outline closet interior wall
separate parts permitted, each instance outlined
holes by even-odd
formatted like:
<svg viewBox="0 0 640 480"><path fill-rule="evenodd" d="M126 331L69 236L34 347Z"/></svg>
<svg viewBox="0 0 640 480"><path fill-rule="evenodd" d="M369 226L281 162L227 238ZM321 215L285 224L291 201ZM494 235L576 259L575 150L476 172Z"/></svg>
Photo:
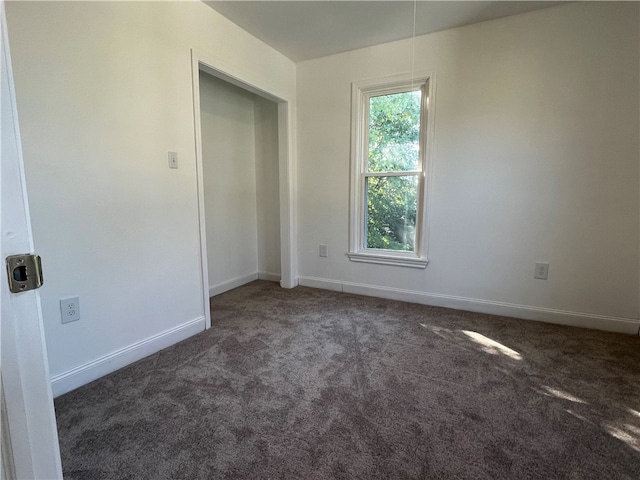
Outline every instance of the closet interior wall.
<svg viewBox="0 0 640 480"><path fill-rule="evenodd" d="M280 277L280 245L278 161L278 121L277 104L200 71L200 97L207 251L210 294L214 295L258 278L278 281Z"/></svg>

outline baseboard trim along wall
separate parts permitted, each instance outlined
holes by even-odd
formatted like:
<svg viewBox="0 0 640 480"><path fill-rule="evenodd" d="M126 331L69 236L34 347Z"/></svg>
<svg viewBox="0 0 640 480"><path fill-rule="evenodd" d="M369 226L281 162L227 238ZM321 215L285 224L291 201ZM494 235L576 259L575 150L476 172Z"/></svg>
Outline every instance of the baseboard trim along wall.
<svg viewBox="0 0 640 480"><path fill-rule="evenodd" d="M455 296L414 291L335 280L300 276L299 285L309 287L382 298L483 313L578 327L602 330L606 331L638 335L640 326L640 319L634 319L552 309Z"/></svg>
<svg viewBox="0 0 640 480"><path fill-rule="evenodd" d="M275 282L280 282L281 280L281 275L277 273L262 272L258 272L258 279L263 280L265 280Z"/></svg>
<svg viewBox="0 0 640 480"><path fill-rule="evenodd" d="M241 276L209 287L209 293L211 297L244 285L258 279L279 282L281 278L280 274L265 272L257 272Z"/></svg>
<svg viewBox="0 0 640 480"><path fill-rule="evenodd" d="M52 377L51 381L53 396L56 397L75 389L134 362L205 330L205 317L203 316L133 344L63 373Z"/></svg>
<svg viewBox="0 0 640 480"><path fill-rule="evenodd" d="M210 296L218 295L225 292L241 286L245 284L258 279L258 273L257 272L242 276L223 282L210 286L209 291Z"/></svg>

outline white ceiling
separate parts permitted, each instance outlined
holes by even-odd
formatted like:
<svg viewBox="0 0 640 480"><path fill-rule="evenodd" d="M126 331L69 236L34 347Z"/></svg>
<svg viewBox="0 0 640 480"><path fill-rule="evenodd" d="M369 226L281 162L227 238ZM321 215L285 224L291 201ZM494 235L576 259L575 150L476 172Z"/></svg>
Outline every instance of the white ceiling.
<svg viewBox="0 0 640 480"><path fill-rule="evenodd" d="M239 26L296 62L412 37L414 2L402 0L388 1L245 1L241 0L229 1L212 0L205 3ZM549 7L567 2L551 1L431 1L417 0L416 5L416 34L420 35Z"/></svg>

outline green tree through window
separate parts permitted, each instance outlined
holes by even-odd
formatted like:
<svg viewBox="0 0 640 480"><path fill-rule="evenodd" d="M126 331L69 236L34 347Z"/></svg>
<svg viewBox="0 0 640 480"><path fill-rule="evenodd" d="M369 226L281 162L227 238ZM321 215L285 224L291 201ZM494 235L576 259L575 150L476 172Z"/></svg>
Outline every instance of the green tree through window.
<svg viewBox="0 0 640 480"><path fill-rule="evenodd" d="M386 95L372 96L369 100L368 133L368 157L365 175L366 216L365 221L365 248L405 251L415 251L416 221L421 163L420 156L421 90Z"/></svg>

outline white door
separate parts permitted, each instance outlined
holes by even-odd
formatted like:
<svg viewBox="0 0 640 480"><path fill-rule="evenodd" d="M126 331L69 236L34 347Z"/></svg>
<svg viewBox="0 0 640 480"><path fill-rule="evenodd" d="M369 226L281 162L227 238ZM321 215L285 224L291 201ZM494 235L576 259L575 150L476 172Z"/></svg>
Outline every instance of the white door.
<svg viewBox="0 0 640 480"><path fill-rule="evenodd" d="M2 391L6 409L6 416L2 426L2 463L0 475L9 480L13 477L20 479L62 479L62 474L53 402L42 322L39 292L35 290L18 293L9 293L6 269L3 265L0 269L0 296L1 318L0 366ZM0 247L3 263L8 255L34 253L26 191L22 154L7 32L4 0L1 3L1 92L0 96L1 112L1 148L0 191L1 207L0 214L1 226ZM46 282L46 259L43 259L44 273Z"/></svg>

